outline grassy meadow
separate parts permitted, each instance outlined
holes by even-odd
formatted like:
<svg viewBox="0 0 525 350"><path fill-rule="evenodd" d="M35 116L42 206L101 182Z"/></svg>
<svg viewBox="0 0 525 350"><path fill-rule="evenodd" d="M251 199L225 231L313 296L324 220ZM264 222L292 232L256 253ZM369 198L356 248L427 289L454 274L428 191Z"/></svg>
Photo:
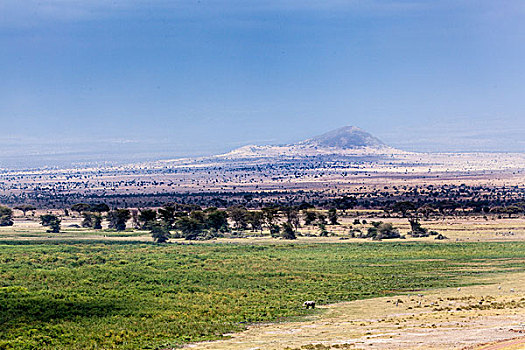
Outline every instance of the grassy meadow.
<svg viewBox="0 0 525 350"><path fill-rule="evenodd" d="M322 243L216 244L177 244L159 245L137 242L123 242L71 241L67 242L3 241L0 245L0 349L159 349L176 347L188 342L221 338L224 333L241 330L249 323L284 320L317 312L303 309L301 305L303 300L315 300L322 303L368 298L431 288L461 285L476 275L524 270L525 242L428 243L402 242Z"/></svg>

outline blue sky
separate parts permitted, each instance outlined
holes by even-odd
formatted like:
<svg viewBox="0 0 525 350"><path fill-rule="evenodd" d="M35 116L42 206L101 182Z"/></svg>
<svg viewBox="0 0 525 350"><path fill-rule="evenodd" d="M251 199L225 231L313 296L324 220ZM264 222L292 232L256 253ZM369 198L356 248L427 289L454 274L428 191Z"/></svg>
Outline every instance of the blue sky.
<svg viewBox="0 0 525 350"><path fill-rule="evenodd" d="M525 1L482 1L356 0L204 1L0 0L0 119L4 128L0 141L4 156L15 157L24 154L64 153L82 159L101 159L114 157L163 157L217 153L248 143L284 143L296 141L345 125L357 125L395 146L411 150L449 151L454 150L525 151Z"/></svg>

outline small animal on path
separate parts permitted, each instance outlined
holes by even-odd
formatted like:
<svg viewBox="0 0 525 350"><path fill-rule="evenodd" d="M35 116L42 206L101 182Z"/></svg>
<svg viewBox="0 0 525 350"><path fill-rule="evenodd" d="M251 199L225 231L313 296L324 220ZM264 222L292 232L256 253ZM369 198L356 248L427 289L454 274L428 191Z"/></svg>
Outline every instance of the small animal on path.
<svg viewBox="0 0 525 350"><path fill-rule="evenodd" d="M315 301L305 301L302 305L306 307L306 309L310 308L314 309L315 307Z"/></svg>

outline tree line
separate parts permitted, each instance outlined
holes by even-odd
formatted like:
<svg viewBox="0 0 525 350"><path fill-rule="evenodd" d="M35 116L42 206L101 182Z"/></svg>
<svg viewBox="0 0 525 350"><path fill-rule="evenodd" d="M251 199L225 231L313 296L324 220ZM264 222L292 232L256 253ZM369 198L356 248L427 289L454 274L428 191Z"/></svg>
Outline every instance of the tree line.
<svg viewBox="0 0 525 350"><path fill-rule="evenodd" d="M254 232L268 230L273 237L281 237L287 239L295 239L302 224L306 226L317 226L321 237L328 235L327 225L339 225L338 211L344 211L353 206L353 199L346 197L335 200L333 207L326 211L317 210L313 205L306 203L288 206L284 205L267 206L256 210L248 210L247 206L237 205L224 209L215 207L203 208L196 204L168 203L157 209L148 208L140 209L116 208L112 209L105 203L77 203L65 210L65 216L69 215L68 209L82 217L81 227L95 229L102 229L103 220L107 220L109 229L125 231L130 223L133 229L149 230L156 242L165 242L171 237L190 239L209 239L229 233L234 235L247 230ZM389 216L395 215L408 218L411 228L411 234L416 237L422 237L438 234L424 230L419 223L420 219L440 215L453 215L460 206L456 201L442 201L431 204L422 204L411 201L398 201L384 208L384 215ZM500 216L505 215L509 217L525 213L525 202L517 202L512 205L491 207L481 206L472 212L485 214L492 213ZM376 238L398 238L398 232L387 224L379 223L369 229L368 233L356 233L356 237ZM58 233L61 229L61 218L57 215L48 213L40 216L40 222L49 232ZM13 226L13 209L0 205L0 226ZM23 212L24 216L30 211L36 211L36 207L32 205L20 205L14 208Z"/></svg>

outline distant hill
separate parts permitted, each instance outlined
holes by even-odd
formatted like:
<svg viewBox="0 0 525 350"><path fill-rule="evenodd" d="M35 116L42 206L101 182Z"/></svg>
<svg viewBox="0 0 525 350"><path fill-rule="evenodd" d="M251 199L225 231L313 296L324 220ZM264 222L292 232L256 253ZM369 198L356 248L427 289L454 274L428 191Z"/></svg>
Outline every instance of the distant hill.
<svg viewBox="0 0 525 350"><path fill-rule="evenodd" d="M401 154L406 152L392 148L387 145L380 140L369 133L355 126L346 126L294 144L284 145L271 145L267 146L249 145L241 147L219 157L233 158L254 157L260 157L264 158L273 157L295 157L325 155L364 156L371 156L391 154Z"/></svg>
<svg viewBox="0 0 525 350"><path fill-rule="evenodd" d="M352 149L366 147L385 147L386 145L380 140L369 133L355 126L346 126L330 131L319 136L300 142L299 145L308 145L322 147L328 147L342 149Z"/></svg>

